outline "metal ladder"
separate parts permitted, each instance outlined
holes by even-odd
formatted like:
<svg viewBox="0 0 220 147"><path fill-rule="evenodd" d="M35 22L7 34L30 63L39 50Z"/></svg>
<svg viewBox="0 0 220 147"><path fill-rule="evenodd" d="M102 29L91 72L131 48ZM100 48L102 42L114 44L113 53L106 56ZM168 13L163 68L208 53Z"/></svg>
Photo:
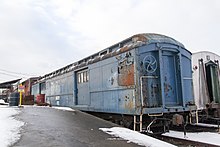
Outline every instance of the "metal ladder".
<svg viewBox="0 0 220 147"><path fill-rule="evenodd" d="M139 132L142 132L143 127L142 129L143 126L142 121L143 114L139 114L141 115L134 115L134 127L133 127L135 132L136 130L137 132L136 127L139 123ZM139 121L137 121L137 116L139 116Z"/></svg>

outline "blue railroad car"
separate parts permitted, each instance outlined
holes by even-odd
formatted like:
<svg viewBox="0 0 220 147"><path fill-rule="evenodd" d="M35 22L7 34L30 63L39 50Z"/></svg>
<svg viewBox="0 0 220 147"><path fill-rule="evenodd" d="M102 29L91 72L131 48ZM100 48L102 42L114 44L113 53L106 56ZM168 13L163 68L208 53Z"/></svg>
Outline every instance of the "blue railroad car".
<svg viewBox="0 0 220 147"><path fill-rule="evenodd" d="M139 34L133 36L99 52L81 60L56 71L46 75L41 80L46 80L46 98L52 105L69 106L85 111L111 113L135 116L141 116L140 121L142 121L142 115L153 116L165 116L166 114L175 113L190 112L196 110L194 102L192 87L191 53L179 42L167 36L156 34Z"/></svg>
<svg viewBox="0 0 220 147"><path fill-rule="evenodd" d="M70 72L66 73L65 73L47 80L46 81L46 102L51 104L54 105L63 106L67 106L71 107L74 105L73 100L73 71Z"/></svg>

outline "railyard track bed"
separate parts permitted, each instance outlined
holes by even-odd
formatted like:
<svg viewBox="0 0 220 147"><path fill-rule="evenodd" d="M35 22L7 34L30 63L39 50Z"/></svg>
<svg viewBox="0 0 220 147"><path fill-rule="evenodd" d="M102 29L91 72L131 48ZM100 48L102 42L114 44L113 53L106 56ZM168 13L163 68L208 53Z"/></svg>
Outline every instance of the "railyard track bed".
<svg viewBox="0 0 220 147"><path fill-rule="evenodd" d="M216 145L211 144L195 141L189 140L188 141L186 137L186 139L182 139L168 136L160 135L156 135L150 134L152 135L147 134L150 136L163 141L176 145L180 147L190 146L191 147L219 147Z"/></svg>
<svg viewBox="0 0 220 147"><path fill-rule="evenodd" d="M146 132L142 134L144 134L169 143L182 147L188 146L193 147L218 147L218 145L196 141L190 140L189 139L187 136L187 133L205 132L219 132L219 128L214 126L209 126L209 124L206 125L208 126L192 125L188 125L185 127L186 133L186 137L184 139L180 138L173 137L169 136L166 136L162 134L156 134L146 133ZM180 131L183 133L183 137L184 135L183 127L173 127L172 130L179 131Z"/></svg>
<svg viewBox="0 0 220 147"><path fill-rule="evenodd" d="M206 124L200 125L201 124L196 125L198 124L193 124L191 125L189 124L185 126L186 133L189 132L217 132L219 131L218 127L213 125L212 127L211 124ZM178 131L184 131L184 128L182 127L172 127L169 129L173 130Z"/></svg>
<svg viewBox="0 0 220 147"><path fill-rule="evenodd" d="M186 136L184 139L180 138L173 137L169 136L166 136L162 134L153 134L145 132L143 132L141 133L155 138L161 140L175 145L179 147L214 147L218 147L218 145L216 145L208 143L201 142L190 140L189 139L187 135L187 133L191 133L206 132L218 133L219 131L218 125L216 123L215 125L211 124L191 124L193 125L188 124L185 126ZM181 127L179 126L175 127L173 126L169 128L171 129L170 130L182 132L183 137L184 135L184 128L182 125ZM108 121L113 122L117 124L120 124L115 122L110 119L110 120L105 117L102 116L104 115L98 115L95 113L91 114L102 119L104 119Z"/></svg>

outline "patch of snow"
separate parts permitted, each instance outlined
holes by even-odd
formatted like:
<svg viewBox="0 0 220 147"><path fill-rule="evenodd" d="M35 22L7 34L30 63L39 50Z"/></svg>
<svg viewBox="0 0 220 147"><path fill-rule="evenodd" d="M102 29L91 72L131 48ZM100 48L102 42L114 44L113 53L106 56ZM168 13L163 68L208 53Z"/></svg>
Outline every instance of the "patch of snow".
<svg viewBox="0 0 220 147"><path fill-rule="evenodd" d="M0 99L0 104L7 104L9 103L4 103L6 102L2 99Z"/></svg>
<svg viewBox="0 0 220 147"><path fill-rule="evenodd" d="M218 125L210 124L199 123L194 125L200 126L211 127L219 128L218 127Z"/></svg>
<svg viewBox="0 0 220 147"><path fill-rule="evenodd" d="M28 105L23 106L26 107L33 107L46 108L56 109L66 111L75 111L75 110L69 107L65 107L55 106L49 107L51 106L42 106L32 105L34 106Z"/></svg>
<svg viewBox="0 0 220 147"><path fill-rule="evenodd" d="M19 113L19 109L16 107L0 106L0 139L0 143L2 147L6 147L11 145L13 144L20 139L21 135L20 134L20 130L21 128L24 124L24 122L19 121L14 118L13 116Z"/></svg>
<svg viewBox="0 0 220 147"><path fill-rule="evenodd" d="M136 143L136 144L148 147L164 147L162 146L170 147L174 147L174 145L170 144L165 142L151 137L129 129L120 127L115 127L111 128L99 128L100 130L116 137L119 137L125 140L127 140L128 144L130 142Z"/></svg>
<svg viewBox="0 0 220 147"><path fill-rule="evenodd" d="M55 107L53 106L52 108L66 111L75 111L75 110L69 107Z"/></svg>
<svg viewBox="0 0 220 147"><path fill-rule="evenodd" d="M206 132L188 133L186 133L186 137L184 137L184 133L182 132L175 131L171 131L162 135L167 136L169 136L183 139L195 141L206 143L212 144L215 145L220 146L220 134L216 133Z"/></svg>

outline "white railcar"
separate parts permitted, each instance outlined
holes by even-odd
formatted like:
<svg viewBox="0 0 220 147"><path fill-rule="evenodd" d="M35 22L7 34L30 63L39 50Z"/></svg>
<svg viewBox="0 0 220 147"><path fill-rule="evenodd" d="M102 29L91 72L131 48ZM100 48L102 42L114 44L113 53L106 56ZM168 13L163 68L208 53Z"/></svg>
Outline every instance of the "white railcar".
<svg viewBox="0 0 220 147"><path fill-rule="evenodd" d="M197 52L192 54L193 82L194 93L195 103L197 106L198 110L212 109L217 110L214 115L219 117L219 114L218 109L220 108L219 104L220 104L220 76L219 64L220 60L220 56L214 53L206 51L200 51L202 52Z"/></svg>

